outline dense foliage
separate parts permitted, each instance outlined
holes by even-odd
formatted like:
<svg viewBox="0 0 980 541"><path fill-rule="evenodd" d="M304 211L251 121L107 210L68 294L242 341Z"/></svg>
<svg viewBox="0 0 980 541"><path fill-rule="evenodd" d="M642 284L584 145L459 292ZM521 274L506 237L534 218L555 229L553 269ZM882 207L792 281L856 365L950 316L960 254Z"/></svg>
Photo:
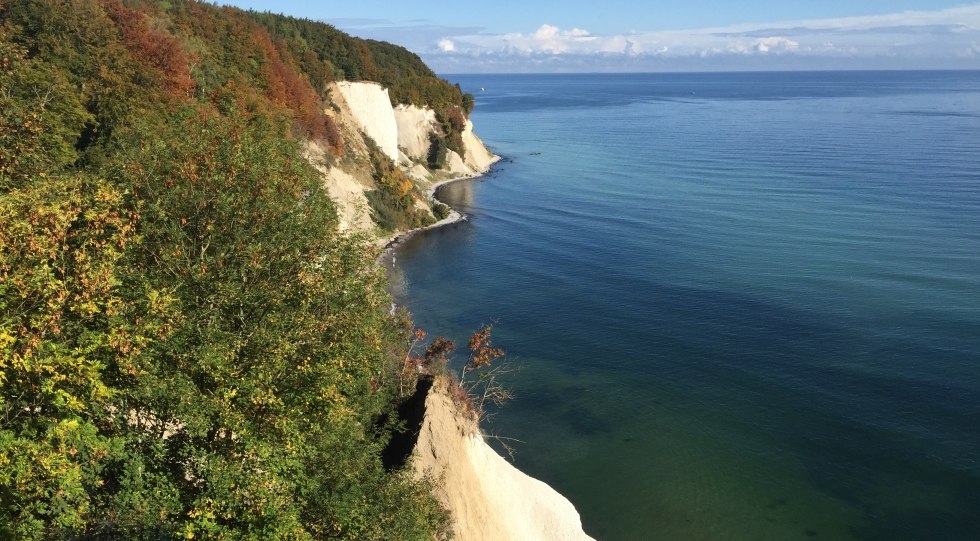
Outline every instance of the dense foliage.
<svg viewBox="0 0 980 541"><path fill-rule="evenodd" d="M316 87L330 80L366 80L379 82L387 88L393 105L412 104L431 107L435 111L442 130L441 144L463 156L464 150L461 134L465 126L465 118L473 111L474 96L462 92L459 85L452 85L439 77L427 67L417 55L401 47L375 40L363 40L349 36L327 24L277 14L249 12L250 16L271 32L281 50L290 52L293 57L300 60L297 64Z"/></svg>
<svg viewBox="0 0 980 541"><path fill-rule="evenodd" d="M392 160L369 138L367 140L374 179L378 187L365 193L369 203L373 220L381 230L387 233L418 228L430 225L434 222L432 215L417 206L417 201L423 200L415 184L406 172L396 166Z"/></svg>
<svg viewBox="0 0 980 541"><path fill-rule="evenodd" d="M431 107L448 112L451 108L460 108L468 115L473 109L473 96L462 93L460 88L440 78L415 54L403 48L386 42L354 38L324 23L269 13L248 12L250 16L258 22L296 58L300 59L299 66L315 85L325 80L366 80L379 82L389 89L393 106L400 103Z"/></svg>
<svg viewBox="0 0 980 541"><path fill-rule="evenodd" d="M425 483L383 468L379 457L390 431L379 424L397 400L406 326L387 316L383 277L361 242L337 234L334 209L311 166L298 156L302 138L321 138L340 152L343 144L323 109L310 58L295 55L248 13L194 2L120 2L116 0L0 0L0 539L427 539L446 530L446 518ZM401 180L393 176L381 183L398 193Z"/></svg>

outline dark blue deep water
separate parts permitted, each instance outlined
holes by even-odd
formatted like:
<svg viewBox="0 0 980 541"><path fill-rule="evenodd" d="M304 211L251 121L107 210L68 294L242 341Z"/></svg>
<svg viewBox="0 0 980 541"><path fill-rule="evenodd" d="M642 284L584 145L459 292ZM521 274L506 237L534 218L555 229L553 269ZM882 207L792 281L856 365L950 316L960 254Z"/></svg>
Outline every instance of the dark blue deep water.
<svg viewBox="0 0 980 541"><path fill-rule="evenodd" d="M518 439L516 465L557 488L577 506L588 534L609 540L980 540L980 72L843 72L838 73L450 76L477 97L476 130L495 151L509 159L486 178L446 186L440 197L471 216L470 221L417 236L401 249L391 278L420 327L461 341L484 322L496 321L495 338L521 370L509 380L517 395L487 427L488 432Z"/></svg>

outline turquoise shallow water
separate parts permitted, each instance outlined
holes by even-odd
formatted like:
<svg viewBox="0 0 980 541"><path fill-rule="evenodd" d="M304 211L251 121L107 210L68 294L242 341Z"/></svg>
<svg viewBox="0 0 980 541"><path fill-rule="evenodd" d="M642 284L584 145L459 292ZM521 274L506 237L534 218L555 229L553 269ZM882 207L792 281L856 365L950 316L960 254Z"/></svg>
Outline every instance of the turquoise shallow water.
<svg viewBox="0 0 980 541"><path fill-rule="evenodd" d="M452 184L439 197L470 215L470 221L416 236L400 249L392 282L421 327L462 341L483 322L496 321L495 336L521 370L510 381L518 396L495 417L487 430L518 439L516 465L566 494L580 511L587 532L601 539L824 540L980 539L980 72L451 76L477 95L476 130L505 160L485 179Z"/></svg>

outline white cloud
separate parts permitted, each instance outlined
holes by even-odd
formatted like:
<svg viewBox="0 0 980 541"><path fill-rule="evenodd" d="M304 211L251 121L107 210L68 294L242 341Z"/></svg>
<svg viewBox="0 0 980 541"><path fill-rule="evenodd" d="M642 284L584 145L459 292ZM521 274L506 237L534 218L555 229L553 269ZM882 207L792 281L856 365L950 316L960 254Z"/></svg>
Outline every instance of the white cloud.
<svg viewBox="0 0 980 541"><path fill-rule="evenodd" d="M757 39L753 47L754 50L761 53L775 52L779 51L788 52L799 50L799 43L784 37L768 37Z"/></svg>
<svg viewBox="0 0 980 541"><path fill-rule="evenodd" d="M566 33L562 33L558 27L544 24L533 34L529 43L530 48L527 50L536 50L555 54L559 54L568 51L568 45L565 38L569 37Z"/></svg>
<svg viewBox="0 0 980 541"><path fill-rule="evenodd" d="M735 55L740 57L827 58L961 58L977 56L976 42L980 41L980 4L933 11L911 11L873 16L731 25L725 27L672 31L635 32L607 35L594 34L583 28L564 29L544 23L531 33L492 34L481 32L447 36L438 42L429 59L438 64L440 55L460 58L465 57L504 62L509 58L530 60L535 57L576 58L578 63L591 56L606 62L613 58L634 59L652 58L671 59L721 57Z"/></svg>
<svg viewBox="0 0 980 541"><path fill-rule="evenodd" d="M555 38L560 32L560 28L547 24L542 24L538 29L533 35L535 39L544 41L545 40L551 40Z"/></svg>
<svg viewBox="0 0 980 541"><path fill-rule="evenodd" d="M454 42L451 40L446 38L442 38L437 42L437 46L441 52L446 53L450 53L455 51L456 49Z"/></svg>

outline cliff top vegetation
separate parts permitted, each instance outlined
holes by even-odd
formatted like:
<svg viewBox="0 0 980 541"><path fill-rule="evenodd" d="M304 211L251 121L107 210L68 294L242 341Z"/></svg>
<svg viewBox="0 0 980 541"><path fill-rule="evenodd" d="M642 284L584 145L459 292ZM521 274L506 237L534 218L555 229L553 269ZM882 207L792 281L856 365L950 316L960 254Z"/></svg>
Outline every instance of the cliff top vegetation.
<svg viewBox="0 0 980 541"><path fill-rule="evenodd" d="M342 154L345 144L328 114L324 84L338 78L378 80L391 88L394 99L454 108L466 106L458 89L435 77L414 55L390 45L353 39L324 24L189 1L53 0L0 0L0 539L428 539L445 533L447 518L425 482L383 467L379 458L392 430L383 422L398 401L409 323L390 316L384 278L361 241L337 234L335 210L314 169L300 157L300 142L316 138Z"/></svg>

